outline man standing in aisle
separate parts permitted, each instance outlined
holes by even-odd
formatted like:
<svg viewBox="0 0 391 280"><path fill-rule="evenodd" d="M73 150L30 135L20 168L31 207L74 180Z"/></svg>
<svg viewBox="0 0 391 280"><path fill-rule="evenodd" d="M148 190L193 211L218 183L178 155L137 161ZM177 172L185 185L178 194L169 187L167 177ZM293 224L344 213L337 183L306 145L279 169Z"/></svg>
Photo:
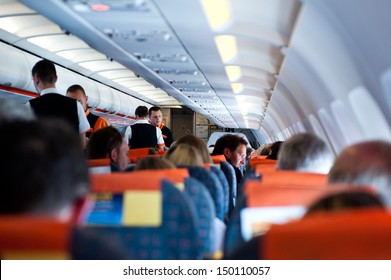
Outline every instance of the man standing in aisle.
<svg viewBox="0 0 391 280"><path fill-rule="evenodd" d="M104 118L91 113L90 112L87 106L88 98L83 87L77 84L74 84L67 89L67 91L66 95L71 98L77 100L82 106L85 112L85 114L89 123L91 128L87 131L86 135L89 139L92 133L101 128L108 126L108 123Z"/></svg>
<svg viewBox="0 0 391 280"><path fill-rule="evenodd" d="M163 141L162 133L160 129L150 124L148 120L148 108L145 106L138 106L135 111L136 118L136 122L127 130L127 134L129 138L129 143L130 149L144 148L155 148L158 150L164 150L165 148L164 139Z"/></svg>
<svg viewBox="0 0 391 280"><path fill-rule="evenodd" d="M56 88L57 76L55 66L51 61L44 59L36 63L32 69L32 76L35 87L40 96L29 101L28 103L31 107L33 111L38 118L56 118L64 120L71 124L78 133L83 147L85 146L86 138L86 132L90 127L82 106L76 101L59 93Z"/></svg>
<svg viewBox="0 0 391 280"><path fill-rule="evenodd" d="M164 141L166 147L169 148L174 141L173 135L171 130L169 128L162 124L162 120L163 120L161 108L157 106L154 106L149 109L149 115L150 123L155 126L161 129Z"/></svg>

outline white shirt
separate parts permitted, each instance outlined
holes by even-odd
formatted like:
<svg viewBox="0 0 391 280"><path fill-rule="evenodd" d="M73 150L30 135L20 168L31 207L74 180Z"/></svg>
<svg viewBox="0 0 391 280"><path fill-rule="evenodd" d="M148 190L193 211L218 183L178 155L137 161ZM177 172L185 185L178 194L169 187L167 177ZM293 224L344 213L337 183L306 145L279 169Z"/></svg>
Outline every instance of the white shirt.
<svg viewBox="0 0 391 280"><path fill-rule="evenodd" d="M79 132L80 134L85 132L90 129L90 125L85 114L84 110L82 106L79 102L75 102L77 103L77 110L79 122ZM48 93L54 93L62 95L64 94L59 93L57 89L55 88L47 88L43 90L42 90L40 94L41 96ZM28 103L26 105L30 107L30 111L31 109L30 102L26 102Z"/></svg>
<svg viewBox="0 0 391 280"><path fill-rule="evenodd" d="M154 128L156 128L157 144L158 147L164 146L164 141L161 130L157 127ZM125 136L126 136L125 139L129 139L127 141L127 143L129 143L132 136L132 131L130 127L130 126L126 129ZM140 120L142 119L138 120L132 125L137 124L147 124L151 125L148 120Z"/></svg>

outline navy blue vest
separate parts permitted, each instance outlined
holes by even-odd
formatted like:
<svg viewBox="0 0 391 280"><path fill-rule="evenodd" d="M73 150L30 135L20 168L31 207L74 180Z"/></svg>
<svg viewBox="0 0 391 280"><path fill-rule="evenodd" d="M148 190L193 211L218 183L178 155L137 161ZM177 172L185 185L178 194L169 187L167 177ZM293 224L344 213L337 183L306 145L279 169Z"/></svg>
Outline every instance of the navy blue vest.
<svg viewBox="0 0 391 280"><path fill-rule="evenodd" d="M55 93L48 93L36 98L29 101L32 108L35 114L39 118L58 118L64 120L77 130L78 135L79 133L79 120L77 110L77 101L71 98Z"/></svg>
<svg viewBox="0 0 391 280"><path fill-rule="evenodd" d="M157 142L156 127L152 125L148 124L144 124L140 123L142 124L135 124L130 126L132 130L132 135L130 141L130 149L143 148L150 147L154 148L157 146Z"/></svg>

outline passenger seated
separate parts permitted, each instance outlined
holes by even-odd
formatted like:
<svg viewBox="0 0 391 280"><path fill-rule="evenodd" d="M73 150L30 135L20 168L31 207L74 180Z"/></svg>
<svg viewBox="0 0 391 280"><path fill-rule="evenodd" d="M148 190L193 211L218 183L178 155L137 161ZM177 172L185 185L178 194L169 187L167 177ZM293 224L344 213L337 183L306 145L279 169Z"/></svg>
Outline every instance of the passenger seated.
<svg viewBox="0 0 391 280"><path fill-rule="evenodd" d="M344 149L337 157L332 167L328 176L328 182L332 184L335 183L344 183L360 185L372 185L380 195L381 198L388 207L391 207L391 143L377 140L378 141L368 141L355 144Z"/></svg>
<svg viewBox="0 0 391 280"><path fill-rule="evenodd" d="M277 160L279 151L283 143L283 141L278 141L271 144L269 153L267 157L267 159Z"/></svg>
<svg viewBox="0 0 391 280"><path fill-rule="evenodd" d="M216 141L214 149L212 155L219 155L223 154L228 162L234 167L237 181L237 186L239 186L243 176L242 171L241 172L242 167L246 162L247 141L240 137L232 134L228 134L221 137Z"/></svg>
<svg viewBox="0 0 391 280"><path fill-rule="evenodd" d="M317 201L310 206L307 211L305 215L306 216L321 212L328 212L332 211L334 212L338 211L342 211L350 209L367 208L367 207L374 208L385 208L385 207L380 198L376 195L370 193L366 191L345 191L347 192L334 193L326 196Z"/></svg>
<svg viewBox="0 0 391 280"><path fill-rule="evenodd" d="M334 157L331 151L323 140L317 136L309 133L302 133L293 136L284 142L281 146L278 156L277 169L282 170L294 170L302 172L307 172L327 174L329 171L333 163Z"/></svg>
<svg viewBox="0 0 391 280"><path fill-rule="evenodd" d="M308 209L303 219L318 213L325 212L333 212L369 208L377 208L381 209L385 207L378 196L367 191L359 191L356 190L352 191L348 191L336 193L328 195L313 203ZM259 253L264 236L260 235L252 238L252 239L241 246L230 256L225 256L225 259L245 260L256 259L260 259Z"/></svg>
<svg viewBox="0 0 391 280"><path fill-rule="evenodd" d="M203 167L204 163L202 158L199 152L193 147L187 144L180 144L176 143L173 147L171 147L163 157L167 159L173 163L177 166L196 166Z"/></svg>
<svg viewBox="0 0 391 280"><path fill-rule="evenodd" d="M3 181L8 183L1 188L0 203L0 214L29 214L51 216L63 219L68 219L72 213L74 204L86 195L89 190L89 179L87 166L80 142L72 127L63 121L46 120L42 121L14 121L0 123L0 134L8 137L0 137L0 144L3 148L0 164L0 176Z"/></svg>
<svg viewBox="0 0 391 280"><path fill-rule="evenodd" d="M109 158L111 162L111 171L124 171L127 169L129 161L128 154L129 147L126 143L125 139L117 129L112 126L108 126L100 129L95 132L91 135L90 139L87 144L86 150L88 159L94 159Z"/></svg>
<svg viewBox="0 0 391 280"><path fill-rule="evenodd" d="M167 152L164 157L169 160L177 166L194 166L203 167L204 163L200 154L195 148L189 145L184 143L180 144L176 143L175 145L170 148ZM223 238L225 233L226 227L224 223L220 219L216 218L214 219L215 245L215 249L221 251L223 243Z"/></svg>
<svg viewBox="0 0 391 280"><path fill-rule="evenodd" d="M147 156L137 160L134 170L147 170L168 169L175 169L176 167L172 162L166 159L161 157L151 156Z"/></svg>
<svg viewBox="0 0 391 280"><path fill-rule="evenodd" d="M178 139L175 143L175 145L180 144L187 144L195 148L200 154L204 163L208 164L209 163L213 163L213 162L205 143L199 137L189 134Z"/></svg>

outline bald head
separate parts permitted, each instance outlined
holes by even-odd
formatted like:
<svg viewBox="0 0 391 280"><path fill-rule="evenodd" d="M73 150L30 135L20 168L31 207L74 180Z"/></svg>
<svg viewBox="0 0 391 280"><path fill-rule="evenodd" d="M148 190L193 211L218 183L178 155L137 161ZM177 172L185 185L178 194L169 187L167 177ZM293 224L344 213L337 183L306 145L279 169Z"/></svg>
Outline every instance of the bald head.
<svg viewBox="0 0 391 280"><path fill-rule="evenodd" d="M368 141L366 142L358 143L344 149L336 159L331 169L328 177L329 183L348 183L360 185L371 185L375 187L389 207L391 207L391 143L383 141Z"/></svg>

